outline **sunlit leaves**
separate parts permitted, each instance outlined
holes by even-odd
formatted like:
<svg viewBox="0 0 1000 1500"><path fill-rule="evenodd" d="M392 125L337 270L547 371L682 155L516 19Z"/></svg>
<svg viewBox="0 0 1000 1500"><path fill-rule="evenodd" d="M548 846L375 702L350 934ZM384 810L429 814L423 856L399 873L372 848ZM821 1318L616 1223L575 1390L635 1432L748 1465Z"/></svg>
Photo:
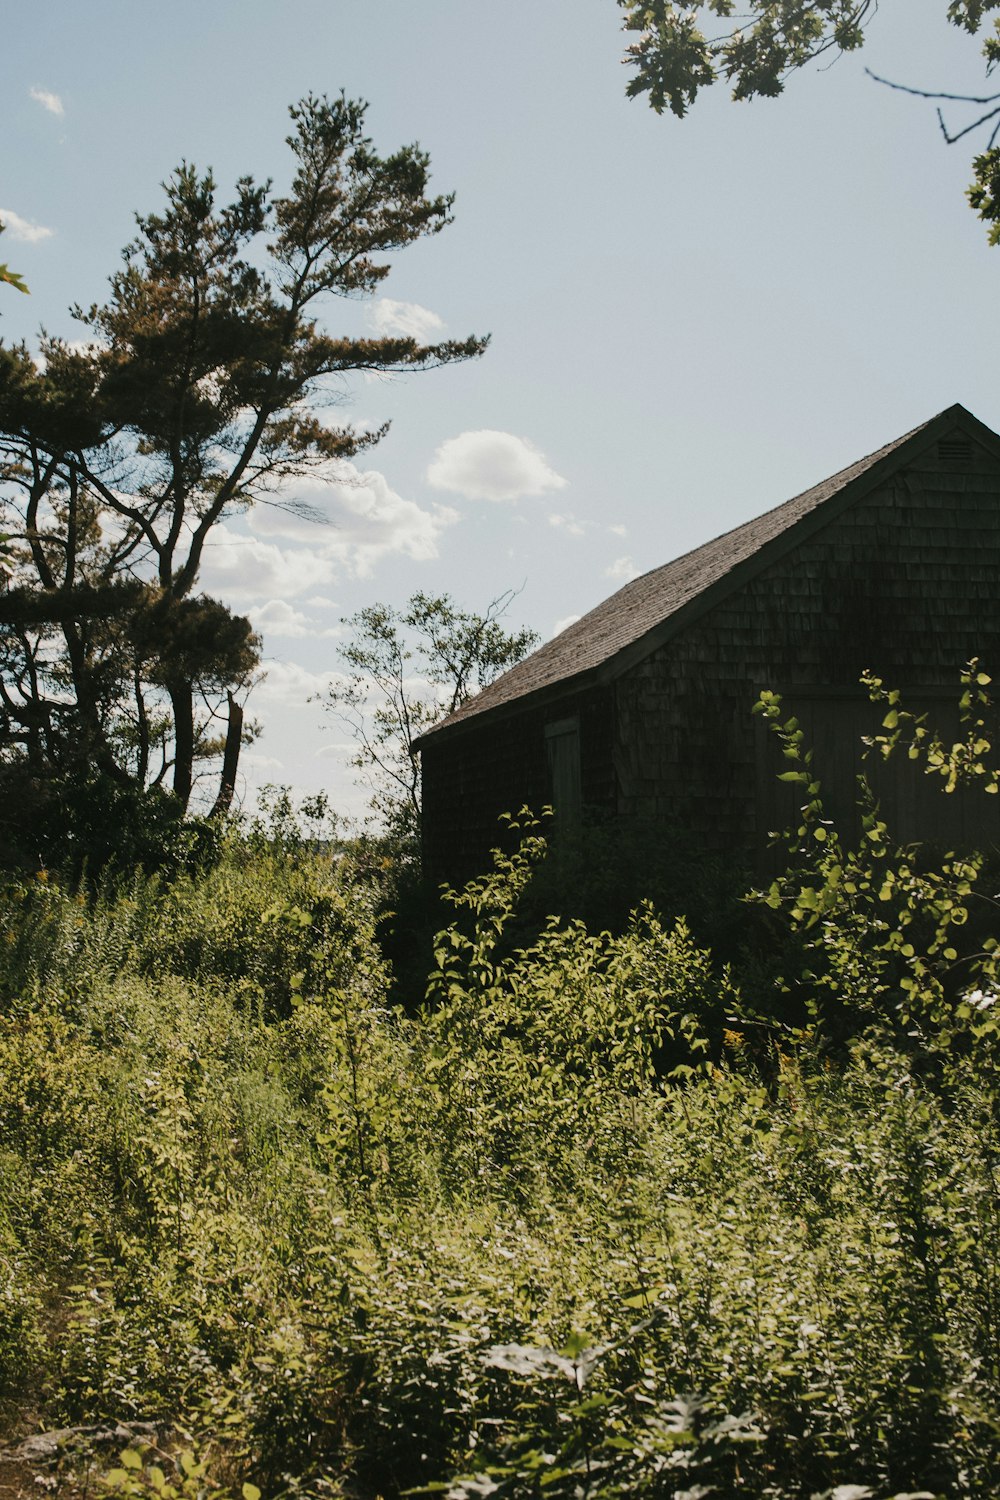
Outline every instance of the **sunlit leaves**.
<svg viewBox="0 0 1000 1500"><path fill-rule="evenodd" d="M27 286L20 275L10 270L6 264L0 262L0 283L6 284L23 293L27 294L29 290Z"/></svg>
<svg viewBox="0 0 1000 1500"><path fill-rule="evenodd" d="M616 0L625 15L623 30L633 37L623 59L633 73L625 91L630 98L645 96L657 114L667 109L682 118L703 89L719 81L727 81L736 100L780 95L789 77L818 58L852 53L864 46L866 27L877 11L877 0L748 0L746 7L737 7L733 0ZM960 128L950 129L939 109L938 119L944 137L950 144L985 127L990 131L986 152L976 157L970 197L973 206L990 227L990 244L998 243L996 136L1000 130L1000 96L928 92L890 78L876 80L908 93L975 108L974 118ZM990 14L998 9L997 0L948 0L947 19L971 35L980 33ZM998 18L981 46L989 75L1000 61L1000 22Z"/></svg>
<svg viewBox="0 0 1000 1500"><path fill-rule="evenodd" d="M723 78L731 83L735 99L780 94L788 75L829 50L839 53L854 51L863 44L865 23L875 11L875 0L754 0L745 19L741 14L735 27L717 24L732 21L738 7L728 0L617 0L626 13L623 29L639 37L627 47L625 62L635 70L626 92L632 97L648 94L651 107L659 114L666 108L683 117L701 89Z"/></svg>
<svg viewBox="0 0 1000 1500"><path fill-rule="evenodd" d="M29 289L19 274L11 271L7 265L0 263L0 284L8 285L21 292L27 294ZM3 233L3 225L0 221L0 233Z"/></svg>
<svg viewBox="0 0 1000 1500"><path fill-rule="evenodd" d="M320 854L289 834L281 805L217 869L170 885L138 879L88 903L52 879L0 892L0 1129L0 1378L38 1424L82 1423L107 1410L156 1415L159 1433L130 1443L87 1480L94 1495L260 1500L282 1493L433 1493L518 1500L537 1491L559 1500L668 1494L913 1496L958 1458L966 1493L997 1492L995 1289L1000 1268L996 1075L989 1050L943 1075L935 1048L857 1036L838 1055L774 1022L759 1048L703 949L646 911L617 939L566 921L517 949L515 905L540 855L543 824L515 817L526 844L460 893L438 940L430 1007L422 1014L390 1013L373 933L378 860L370 841ZM906 884L913 867L886 854L865 877L824 866L829 885ZM961 1026L988 1023L996 993L982 985L963 994ZM650 1052L657 1035L692 1059L669 1080ZM814 865L795 888L826 899ZM926 951L912 931L899 957Z"/></svg>
<svg viewBox="0 0 1000 1500"><path fill-rule="evenodd" d="M897 849L863 778L859 786L860 838L852 845L824 815L819 786L804 771L781 778L808 782L809 799L800 808L801 824L787 836L791 866L761 897L772 910L786 909L795 928L805 934L815 959L813 1007L818 1018L832 1013L820 997L831 997L854 1016L853 1024L890 1036L905 1047L916 1041L949 1072L954 1054L992 1048L1000 1032L990 1007L971 1007L960 998L969 993L991 994L1000 987L996 940L985 930L993 904L981 881L985 865L983 855L948 852L934 859L918 847ZM873 701L883 706L882 731L866 743L885 761L906 751L948 796L962 786L996 794L1000 773L992 758L990 676L973 660L962 670L958 703L963 737L945 742L921 716L906 709L901 693L870 674L863 679ZM795 720L783 720L779 696L767 692L755 707L769 722L786 754L811 768L812 755ZM970 942L959 938L967 926L978 935Z"/></svg>

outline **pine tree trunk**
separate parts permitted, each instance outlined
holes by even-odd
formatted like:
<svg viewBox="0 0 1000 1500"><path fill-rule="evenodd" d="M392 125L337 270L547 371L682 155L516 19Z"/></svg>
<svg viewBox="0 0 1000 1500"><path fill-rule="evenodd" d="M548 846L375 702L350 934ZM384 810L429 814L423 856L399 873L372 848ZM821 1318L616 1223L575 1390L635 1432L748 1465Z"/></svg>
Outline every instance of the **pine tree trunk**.
<svg viewBox="0 0 1000 1500"><path fill-rule="evenodd" d="M243 708L236 700L231 691L227 691L228 707L228 727L218 795L210 813L211 818L223 816L230 810L233 798L242 740Z"/></svg>
<svg viewBox="0 0 1000 1500"><path fill-rule="evenodd" d="M182 679L172 679L166 684L171 703L174 723L174 766L173 789L183 811L187 810L193 783L194 735L193 693L191 683Z"/></svg>

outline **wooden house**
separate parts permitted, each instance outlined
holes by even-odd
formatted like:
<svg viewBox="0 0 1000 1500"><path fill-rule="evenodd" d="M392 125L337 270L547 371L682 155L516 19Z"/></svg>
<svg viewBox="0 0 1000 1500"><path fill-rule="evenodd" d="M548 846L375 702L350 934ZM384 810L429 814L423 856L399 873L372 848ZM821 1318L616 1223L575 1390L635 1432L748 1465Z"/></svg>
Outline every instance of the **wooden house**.
<svg viewBox="0 0 1000 1500"><path fill-rule="evenodd" d="M629 583L421 737L425 868L433 878L461 879L486 867L503 812L553 803L558 826L571 828L589 816L685 827L712 849L752 854L795 815L794 790L775 779L782 766L779 748L752 707L762 689L778 690L810 738L827 807L836 816L851 816L862 736L879 725L858 676L869 669L903 691L907 707L957 719L958 673L973 655L1000 677L1000 438L958 404L805 493ZM899 838L994 839L981 805L1000 799L943 798L933 781L902 758L884 768L877 790Z"/></svg>

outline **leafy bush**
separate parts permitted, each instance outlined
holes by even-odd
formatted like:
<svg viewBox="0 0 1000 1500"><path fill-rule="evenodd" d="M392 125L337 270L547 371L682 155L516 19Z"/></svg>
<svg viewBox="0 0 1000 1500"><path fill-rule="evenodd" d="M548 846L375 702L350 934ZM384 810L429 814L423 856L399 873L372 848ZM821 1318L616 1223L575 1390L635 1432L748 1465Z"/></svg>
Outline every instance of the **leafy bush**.
<svg viewBox="0 0 1000 1500"><path fill-rule="evenodd" d="M155 1422L163 1444L112 1471L110 1491L284 1495L396 1497L409 1488L472 1496L801 1496L990 1495L1000 1486L1000 1212L1000 1122L989 1013L949 981L950 907L971 863L916 867L901 896L882 900L885 869L898 891L906 859L881 832L854 852L828 835L772 894L813 947L810 1026L772 1028L774 1045L763 1073L744 999L683 922L665 923L645 905L615 934L572 919L519 927L518 908L545 848L536 827L521 827L521 848L452 897L420 1013L394 1009L376 933L383 887L371 861L252 831L199 873L143 878L84 897L48 879L12 885L0 897L0 1390L16 1423ZM912 955L898 947L884 913L911 910ZM960 974L991 995L990 946Z"/></svg>
<svg viewBox="0 0 1000 1500"><path fill-rule="evenodd" d="M721 1032L721 1021L736 1000L727 976L715 977L708 952L697 949L683 920L667 932L648 905L637 909L622 935L591 934L582 921L551 918L531 946L503 958L503 941L519 898L546 846L532 823L514 856L494 853L495 871L449 897L460 918L467 913L473 921L468 935L457 922L438 935L420 1038L420 1055L433 1098L435 1134L456 1157L449 1170L458 1182L498 1173L523 1173L530 1187L541 1164L558 1175L560 1162L585 1142L592 1157L625 1160L657 1090L657 1076L668 1059L673 1077L692 1076L708 1050L707 1029Z"/></svg>
<svg viewBox="0 0 1000 1500"><path fill-rule="evenodd" d="M0 828L0 867L13 872L56 870L70 881L128 878L135 870L172 872L200 868L217 857L224 832L223 822L200 817L185 818L179 801L158 787L142 789L91 769L40 780L16 762L0 767L0 797L6 810Z"/></svg>
<svg viewBox="0 0 1000 1500"><path fill-rule="evenodd" d="M761 898L771 908L785 911L792 927L803 935L815 962L806 976L813 993L811 1008L815 1021L849 1036L868 1035L916 1057L940 1076L963 1078L965 1061L993 1071L1000 1021L994 1005L1000 995L1000 938L995 934L996 903L983 888L983 877L990 867L984 853L940 851L915 845L897 847L864 780L860 792L860 841L855 848L824 814L820 783L813 769L813 756L795 719L782 722L780 697L765 692L757 706L779 736L791 767L782 778L799 784L804 799L799 826L789 835L793 856L788 869ZM870 749L886 758L905 749L927 775L939 778L944 796L970 782L995 795L1000 787L1000 773L987 763L988 676L972 661L962 674L962 738L946 746L924 721L903 709L899 690L887 690L877 678L866 678L873 700L886 705L883 734L873 738Z"/></svg>

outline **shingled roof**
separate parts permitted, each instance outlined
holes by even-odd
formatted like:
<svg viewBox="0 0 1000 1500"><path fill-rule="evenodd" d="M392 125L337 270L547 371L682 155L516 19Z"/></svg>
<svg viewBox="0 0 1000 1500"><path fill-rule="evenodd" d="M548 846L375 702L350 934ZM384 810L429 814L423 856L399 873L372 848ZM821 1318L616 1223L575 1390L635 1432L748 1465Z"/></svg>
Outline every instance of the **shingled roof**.
<svg viewBox="0 0 1000 1500"><path fill-rule="evenodd" d="M961 405L954 405L920 426L790 500L666 564L632 580L421 736L417 748L431 738L460 728L483 714L503 711L583 686L585 678L605 682L628 668L800 540L805 534L881 482L888 474L957 427L997 451L1000 439Z"/></svg>

